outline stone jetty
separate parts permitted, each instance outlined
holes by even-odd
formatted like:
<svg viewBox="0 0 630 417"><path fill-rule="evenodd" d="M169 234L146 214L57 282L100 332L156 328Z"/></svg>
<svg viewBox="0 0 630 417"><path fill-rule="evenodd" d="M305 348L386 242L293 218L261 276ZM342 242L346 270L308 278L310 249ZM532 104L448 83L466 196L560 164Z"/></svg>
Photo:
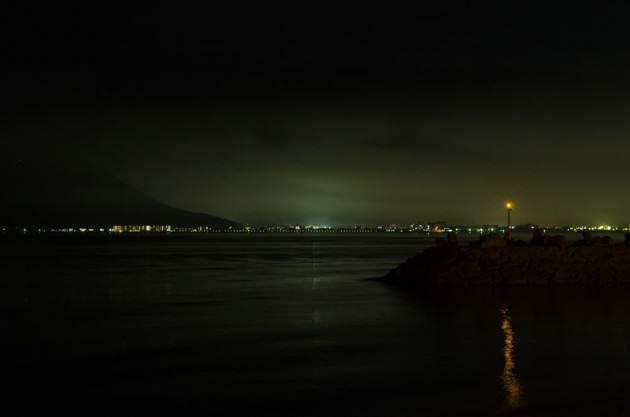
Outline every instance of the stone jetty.
<svg viewBox="0 0 630 417"><path fill-rule="evenodd" d="M384 280L395 285L406 287L456 286L494 286L575 285L605 285L630 284L630 234L627 234L623 243L615 243L611 237L594 237L588 232L584 232L581 240L570 244L565 236L547 236L536 230L530 242L508 240L496 234L485 235L465 246L459 244L455 233L436 240L436 246L427 249L400 265L385 276Z"/></svg>

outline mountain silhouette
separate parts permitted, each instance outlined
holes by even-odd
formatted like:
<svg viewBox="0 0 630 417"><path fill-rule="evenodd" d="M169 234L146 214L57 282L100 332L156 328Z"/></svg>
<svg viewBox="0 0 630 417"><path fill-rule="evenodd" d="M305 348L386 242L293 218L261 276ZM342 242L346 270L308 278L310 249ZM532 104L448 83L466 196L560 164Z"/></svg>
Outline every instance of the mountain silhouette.
<svg viewBox="0 0 630 417"><path fill-rule="evenodd" d="M53 227L76 226L145 225L202 226L225 229L231 227L240 227L238 223L211 215L183 210L166 205L139 191L112 175L79 165L41 163L20 161L5 161L0 168L0 226L24 226Z"/></svg>

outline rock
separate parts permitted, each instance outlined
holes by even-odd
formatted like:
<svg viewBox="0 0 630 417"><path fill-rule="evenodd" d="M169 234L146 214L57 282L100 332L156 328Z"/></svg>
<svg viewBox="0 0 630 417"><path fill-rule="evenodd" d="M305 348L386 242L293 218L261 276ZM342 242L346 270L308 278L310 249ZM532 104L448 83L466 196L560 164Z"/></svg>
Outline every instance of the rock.
<svg viewBox="0 0 630 417"><path fill-rule="evenodd" d="M527 285L527 277L524 271L517 268L506 268L498 271L497 275L500 281L504 285Z"/></svg>
<svg viewBox="0 0 630 417"><path fill-rule="evenodd" d="M547 236L543 235L540 229L535 229L532 239L530 243L531 246L545 246L560 247L564 247L568 246L568 242L565 236L560 235L552 236Z"/></svg>
<svg viewBox="0 0 630 417"><path fill-rule="evenodd" d="M578 243L569 246L564 236L542 236L542 245L519 246L507 245L505 240L497 235L484 235L479 242L479 247L460 247L448 243L447 239L442 239L439 247L428 248L390 272L385 278L389 282L406 287L449 286L504 285L508 286L541 285L607 285L630 284L630 244L615 245L610 237L586 237L590 244Z"/></svg>
<svg viewBox="0 0 630 417"><path fill-rule="evenodd" d="M538 246L543 246L544 244L544 236L542 230L539 228L535 228L533 232L532 240L530 241L531 245Z"/></svg>
<svg viewBox="0 0 630 417"><path fill-rule="evenodd" d="M568 246L568 242L565 236L559 235L555 235L557 236L551 236L546 239L545 246L550 246L563 248L567 246Z"/></svg>
<svg viewBox="0 0 630 417"><path fill-rule="evenodd" d="M610 246L614 245L614 240L609 236L606 236L602 237L596 237L592 238L591 244L593 245L600 246Z"/></svg>
<svg viewBox="0 0 630 417"><path fill-rule="evenodd" d="M436 247L442 247L446 245L447 244L447 240L445 238L439 237L435 239L435 243Z"/></svg>
<svg viewBox="0 0 630 417"><path fill-rule="evenodd" d="M506 240L497 234L487 234L481 236L480 243L480 247L484 249L505 247L507 244Z"/></svg>

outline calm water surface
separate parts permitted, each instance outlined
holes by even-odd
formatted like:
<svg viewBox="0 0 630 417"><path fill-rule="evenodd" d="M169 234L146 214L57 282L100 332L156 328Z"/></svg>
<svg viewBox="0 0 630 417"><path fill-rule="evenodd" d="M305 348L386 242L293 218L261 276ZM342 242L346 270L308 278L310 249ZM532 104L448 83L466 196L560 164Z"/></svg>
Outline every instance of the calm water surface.
<svg viewBox="0 0 630 417"><path fill-rule="evenodd" d="M5 239L2 244L3 369L11 386L3 395L25 411L55 411L84 415L341 416L630 415L630 294L625 289L584 291L561 289L495 291L491 289L411 295L366 278L378 277L432 242L419 235L214 235L197 237L52 239Z"/></svg>

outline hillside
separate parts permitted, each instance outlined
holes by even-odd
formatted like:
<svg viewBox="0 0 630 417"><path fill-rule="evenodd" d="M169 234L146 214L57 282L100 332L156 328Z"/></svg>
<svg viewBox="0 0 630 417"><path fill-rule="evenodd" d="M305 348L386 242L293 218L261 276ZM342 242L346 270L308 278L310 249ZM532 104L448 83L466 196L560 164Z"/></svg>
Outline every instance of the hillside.
<svg viewBox="0 0 630 417"><path fill-rule="evenodd" d="M18 161L3 162L0 171L0 224L7 226L23 225L49 227L74 226L104 226L118 224L167 224L175 226L205 226L216 228L238 227L238 223L215 216L178 209L160 202L107 173L97 171L89 167L71 166L61 166Z"/></svg>

